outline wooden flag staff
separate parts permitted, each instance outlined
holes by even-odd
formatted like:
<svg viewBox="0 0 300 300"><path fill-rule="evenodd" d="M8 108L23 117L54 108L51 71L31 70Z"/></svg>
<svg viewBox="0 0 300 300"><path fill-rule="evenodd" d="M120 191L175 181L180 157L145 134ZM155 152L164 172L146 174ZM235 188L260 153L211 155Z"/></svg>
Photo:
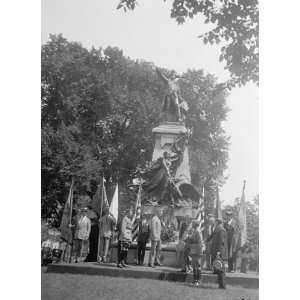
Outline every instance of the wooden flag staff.
<svg viewBox="0 0 300 300"><path fill-rule="evenodd" d="M102 217L103 206L104 192L104 178L102 175L102 183L101 200L100 210L99 223L99 228L98 241L97 258L97 262L100 263L100 253L101 241L100 232L101 228L100 225L100 221Z"/></svg>

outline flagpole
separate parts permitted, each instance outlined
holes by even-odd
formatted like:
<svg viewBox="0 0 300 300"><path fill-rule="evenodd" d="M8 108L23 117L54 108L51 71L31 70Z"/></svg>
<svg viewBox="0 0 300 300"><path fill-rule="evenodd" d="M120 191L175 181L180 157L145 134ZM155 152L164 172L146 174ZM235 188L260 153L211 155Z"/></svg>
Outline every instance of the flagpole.
<svg viewBox="0 0 300 300"><path fill-rule="evenodd" d="M70 204L70 218L69 223L71 226L72 222L72 218L73 204L73 182L74 184L73 175L72 178L71 184L72 194Z"/></svg>
<svg viewBox="0 0 300 300"><path fill-rule="evenodd" d="M72 175L71 187L71 191L70 208L70 216L69 223L70 227L69 227L71 231L71 243L70 248L69 263L73 262L72 261L72 257L73 243L73 234L71 224L72 226L72 219L73 203L73 189L74 179Z"/></svg>
<svg viewBox="0 0 300 300"><path fill-rule="evenodd" d="M243 182L243 186L242 195L244 193L246 184L246 180L244 180Z"/></svg>
<svg viewBox="0 0 300 300"><path fill-rule="evenodd" d="M99 223L98 228L99 226L98 242L97 256L97 260L100 264L100 257L99 259L100 251L100 246L101 242L100 233L101 228L100 227L100 221L102 217L103 204L104 194L104 176L102 176L102 182L101 199L100 212Z"/></svg>

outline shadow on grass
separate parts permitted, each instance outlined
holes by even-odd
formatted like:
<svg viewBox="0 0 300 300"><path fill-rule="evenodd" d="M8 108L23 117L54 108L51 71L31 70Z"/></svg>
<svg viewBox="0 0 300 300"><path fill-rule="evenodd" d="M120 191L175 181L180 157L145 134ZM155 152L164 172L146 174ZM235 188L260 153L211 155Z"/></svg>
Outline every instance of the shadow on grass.
<svg viewBox="0 0 300 300"><path fill-rule="evenodd" d="M198 286L196 286L192 283L190 283L184 282L186 283L181 283L180 285L191 288L199 289L214 290L219 290L218 285L217 287L217 283L216 285L211 284L207 284L203 283Z"/></svg>

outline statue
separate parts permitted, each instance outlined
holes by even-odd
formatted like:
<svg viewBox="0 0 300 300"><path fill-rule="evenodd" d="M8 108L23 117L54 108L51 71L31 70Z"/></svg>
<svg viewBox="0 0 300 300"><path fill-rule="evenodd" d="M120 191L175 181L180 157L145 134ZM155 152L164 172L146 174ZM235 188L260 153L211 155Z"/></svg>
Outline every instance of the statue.
<svg viewBox="0 0 300 300"><path fill-rule="evenodd" d="M180 88L178 84L178 80L180 77L174 73L168 78L156 67L156 71L161 80L164 82L167 88L167 94L165 95L162 107L162 112L164 116L162 121L177 122L183 122L185 118L188 108L187 102L180 96Z"/></svg>
<svg viewBox="0 0 300 300"><path fill-rule="evenodd" d="M171 207L177 206L179 199L190 199L197 202L199 198L199 194L193 186L193 185L188 182L186 178L181 176L177 178L176 176L176 172L179 166L182 162L184 149L185 149L186 145L187 134L183 134L177 138L171 146L171 152L165 151L158 159L154 161L144 170L141 173L143 180L143 189L152 197L151 201L152 205L163 204L171 205Z"/></svg>

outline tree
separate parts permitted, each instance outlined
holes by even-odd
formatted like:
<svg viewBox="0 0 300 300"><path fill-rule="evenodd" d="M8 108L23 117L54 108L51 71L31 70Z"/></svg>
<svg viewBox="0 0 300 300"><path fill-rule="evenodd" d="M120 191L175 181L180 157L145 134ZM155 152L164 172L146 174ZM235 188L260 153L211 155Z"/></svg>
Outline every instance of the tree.
<svg viewBox="0 0 300 300"><path fill-rule="evenodd" d="M152 159L153 145L152 128L158 126L160 119L161 103L165 88L156 74L154 64L125 57L120 49L111 47L87 50L78 43L68 41L60 35L52 35L47 43L42 46L42 195L42 215L46 216L56 209L58 202L61 206L66 199L71 178L75 178L75 198L83 194L93 197L102 176L106 177L109 200L116 184L119 181L121 208L135 199L135 193L130 190L128 186L138 169ZM188 101L191 108L187 117L187 124L194 129L190 142L190 152L192 171L192 181L200 189L205 178L210 178L211 182L215 180L222 181L222 175L226 167L228 142L220 123L225 119L228 109L225 102L226 93L224 91L216 92L218 85L215 78L210 75L204 75L203 71L191 70L184 74L184 79L181 80L182 95ZM168 73L172 70L163 70Z"/></svg>
<svg viewBox="0 0 300 300"><path fill-rule="evenodd" d="M225 69L229 70L232 79L227 84L229 88L236 85L240 86L252 81L258 84L259 76L259 41L258 37L259 29L259 21L258 0L172 0L171 18L174 18L178 24L183 24L187 19L200 15L204 17L206 23L214 24L214 28L200 37L205 44L222 44L221 51L219 59L226 62ZM122 8L126 11L127 9L133 10L137 7L138 0L120 0L118 9Z"/></svg>

